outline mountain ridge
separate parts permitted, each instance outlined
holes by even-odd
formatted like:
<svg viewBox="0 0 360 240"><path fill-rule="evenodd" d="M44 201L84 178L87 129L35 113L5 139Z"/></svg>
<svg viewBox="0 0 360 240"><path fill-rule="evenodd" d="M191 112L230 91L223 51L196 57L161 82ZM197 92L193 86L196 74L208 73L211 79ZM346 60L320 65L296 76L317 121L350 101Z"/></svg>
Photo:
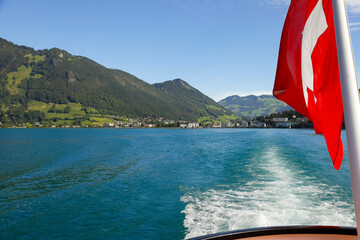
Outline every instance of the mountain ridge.
<svg viewBox="0 0 360 240"><path fill-rule="evenodd" d="M154 118L164 118L178 120L196 121L200 118L207 117L214 120L223 115L231 115L232 112L223 107L181 79L176 79L154 84L150 84L127 72L117 69L109 69L86 57L73 55L64 50L57 48L38 50L29 47L16 45L0 37L0 100L2 104L1 108L4 113L14 105L21 105L28 109L30 101L39 101L47 104L51 103L58 104L79 103L85 108L96 109L99 113L125 116L130 117L141 117L148 116Z"/></svg>

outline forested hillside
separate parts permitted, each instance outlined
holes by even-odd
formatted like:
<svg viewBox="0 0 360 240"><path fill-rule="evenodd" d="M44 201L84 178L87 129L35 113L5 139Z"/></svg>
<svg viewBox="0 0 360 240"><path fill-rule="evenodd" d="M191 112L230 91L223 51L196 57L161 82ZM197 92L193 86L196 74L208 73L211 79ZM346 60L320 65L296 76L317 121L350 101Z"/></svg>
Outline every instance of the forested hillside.
<svg viewBox="0 0 360 240"><path fill-rule="evenodd" d="M124 71L113 69L109 69L85 57L75 56L63 50L55 48L37 51L28 47L16 45L4 39L0 39L0 100L1 104L0 113L3 119L10 116L16 118L16 114L20 114L25 118L29 118L29 114L38 115L44 118L49 118L49 109L59 113L65 110L69 111L70 103L79 105L82 112L77 113L78 117L87 115L86 111L101 114L135 118L140 117L163 118L177 120L196 121L200 118L206 118L215 120L224 115L231 115L232 113L182 80L177 80L151 85ZM41 111L36 113L31 111Z"/></svg>
<svg viewBox="0 0 360 240"><path fill-rule="evenodd" d="M263 116L268 115L274 113L279 113L288 110L293 109L285 103L276 99L273 95L263 95L259 96L251 95L242 97L235 95L234 96L230 96L218 102L221 105L225 107L238 115L249 119L254 118L258 116Z"/></svg>

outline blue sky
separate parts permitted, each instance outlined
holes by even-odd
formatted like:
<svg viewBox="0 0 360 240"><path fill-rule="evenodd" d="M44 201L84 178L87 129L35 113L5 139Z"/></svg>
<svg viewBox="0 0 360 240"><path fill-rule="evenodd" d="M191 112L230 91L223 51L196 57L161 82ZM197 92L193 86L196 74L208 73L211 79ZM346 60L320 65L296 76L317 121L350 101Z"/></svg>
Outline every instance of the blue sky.
<svg viewBox="0 0 360 240"><path fill-rule="evenodd" d="M97 0L60 0L0 0L0 36L16 44L29 46L38 49L57 47L76 55L85 56L109 68L121 69L134 75L150 84L180 78L217 101L234 94L241 95L271 93L273 85L277 61L278 50L283 24L290 1L286 0ZM347 0L354 55L358 73L360 69L360 0Z"/></svg>

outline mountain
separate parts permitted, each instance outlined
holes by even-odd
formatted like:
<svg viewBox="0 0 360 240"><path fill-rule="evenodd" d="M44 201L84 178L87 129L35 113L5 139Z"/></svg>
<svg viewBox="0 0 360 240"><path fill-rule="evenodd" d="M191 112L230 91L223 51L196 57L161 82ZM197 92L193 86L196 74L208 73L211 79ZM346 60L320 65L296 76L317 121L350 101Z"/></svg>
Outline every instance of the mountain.
<svg viewBox="0 0 360 240"><path fill-rule="evenodd" d="M278 100L272 95L265 95L257 96L251 95L243 97L238 96L234 95L226 98L218 102L221 105L237 114L239 116L249 118L253 118L259 116L264 116L273 113L281 112L287 110L291 110L292 108L283 102Z"/></svg>
<svg viewBox="0 0 360 240"><path fill-rule="evenodd" d="M171 97L173 104L176 104L178 111L182 112L183 116L195 114L200 114L202 117L207 116L212 116L216 117L225 115L229 115L233 114L233 113L199 91L191 86L186 82L180 79L176 79L172 81L168 81L161 83L157 83L152 85L161 91L162 91Z"/></svg>
<svg viewBox="0 0 360 240"><path fill-rule="evenodd" d="M26 110L35 105L39 106L39 102L48 104L42 108L48 108L50 103L57 104L62 108L70 103L79 103L82 109L94 109L101 114L109 114L130 117L138 117L165 118L169 119L195 121L200 118L206 117L216 119L220 116L232 113L181 79L151 85L126 72L115 69L109 69L85 57L72 55L66 51L56 48L41 50L35 50L29 47L16 45L0 37L0 103L2 103L0 110L4 112L9 111L12 106L22 105Z"/></svg>

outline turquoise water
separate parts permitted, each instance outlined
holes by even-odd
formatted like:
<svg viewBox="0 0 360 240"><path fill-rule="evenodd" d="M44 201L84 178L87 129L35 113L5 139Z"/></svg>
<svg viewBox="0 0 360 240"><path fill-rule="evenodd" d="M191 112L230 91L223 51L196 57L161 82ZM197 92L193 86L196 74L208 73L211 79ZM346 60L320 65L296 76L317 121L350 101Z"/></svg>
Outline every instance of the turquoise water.
<svg viewBox="0 0 360 240"><path fill-rule="evenodd" d="M182 239L217 232L252 227L305 224L355 226L347 154L339 172L334 169L327 153L323 137L314 135L312 130L276 129L204 129L194 130L148 129L0 129L0 239ZM345 133L342 139L346 145Z"/></svg>

